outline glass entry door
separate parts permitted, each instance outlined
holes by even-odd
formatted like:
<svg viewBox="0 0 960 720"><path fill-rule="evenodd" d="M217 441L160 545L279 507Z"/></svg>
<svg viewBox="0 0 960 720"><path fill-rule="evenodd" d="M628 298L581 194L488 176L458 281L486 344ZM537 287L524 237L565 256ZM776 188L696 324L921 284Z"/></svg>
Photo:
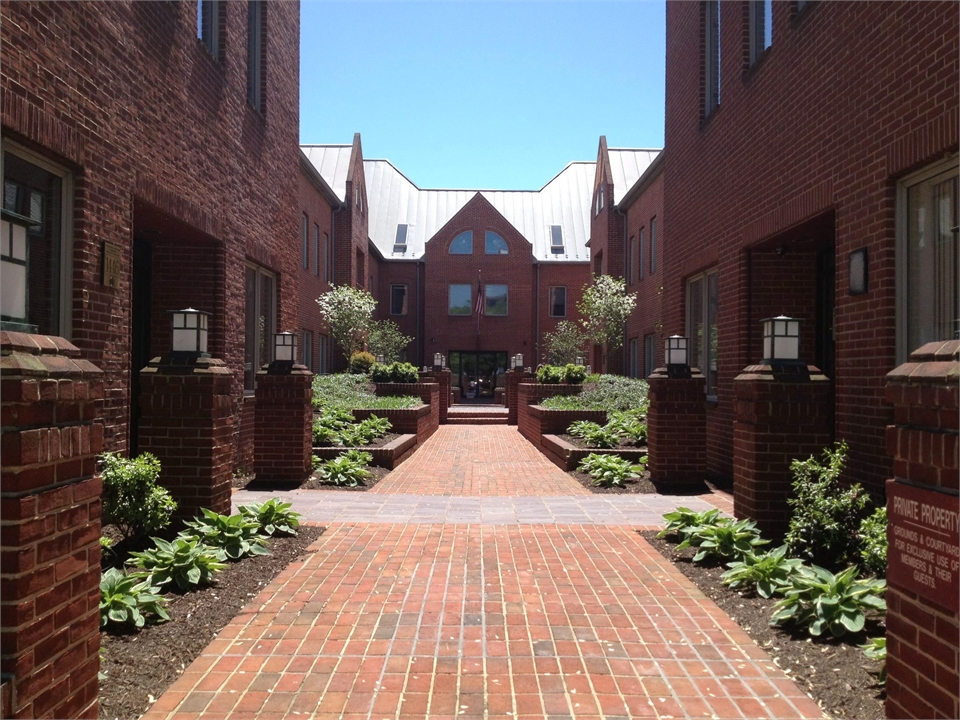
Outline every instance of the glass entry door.
<svg viewBox="0 0 960 720"><path fill-rule="evenodd" d="M493 402L496 388L503 387L505 380L504 372L507 368L507 351L486 352L468 351L451 351L449 361L453 383L459 386L461 400L465 402Z"/></svg>

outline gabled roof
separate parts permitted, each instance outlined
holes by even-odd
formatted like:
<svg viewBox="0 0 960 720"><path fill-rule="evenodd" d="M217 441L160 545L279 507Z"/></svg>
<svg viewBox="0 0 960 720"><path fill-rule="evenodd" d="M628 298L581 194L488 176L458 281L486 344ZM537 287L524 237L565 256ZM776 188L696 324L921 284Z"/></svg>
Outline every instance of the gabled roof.
<svg viewBox="0 0 960 720"><path fill-rule="evenodd" d="M629 191L660 152L660 149L608 148L608 154L611 174L614 186L614 204L619 204L625 195Z"/></svg>
<svg viewBox="0 0 960 720"><path fill-rule="evenodd" d="M335 193L341 202L345 202L345 185L350 167L352 145L300 145L301 150Z"/></svg>

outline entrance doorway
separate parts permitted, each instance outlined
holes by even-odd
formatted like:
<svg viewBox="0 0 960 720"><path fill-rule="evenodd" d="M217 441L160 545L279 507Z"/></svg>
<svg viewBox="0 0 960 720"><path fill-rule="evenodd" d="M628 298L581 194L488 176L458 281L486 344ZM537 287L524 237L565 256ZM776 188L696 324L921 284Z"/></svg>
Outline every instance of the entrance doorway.
<svg viewBox="0 0 960 720"><path fill-rule="evenodd" d="M507 351L484 352L470 351L451 351L449 361L453 383L459 386L461 401L474 403L479 402L494 402L496 388L504 385L507 366Z"/></svg>

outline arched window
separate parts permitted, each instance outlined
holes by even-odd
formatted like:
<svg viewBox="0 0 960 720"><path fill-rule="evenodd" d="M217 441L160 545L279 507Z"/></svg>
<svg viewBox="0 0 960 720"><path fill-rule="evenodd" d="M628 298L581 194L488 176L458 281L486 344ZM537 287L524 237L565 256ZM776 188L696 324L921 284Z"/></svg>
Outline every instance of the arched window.
<svg viewBox="0 0 960 720"><path fill-rule="evenodd" d="M467 230L461 233L456 236L451 243L449 251L450 254L461 254L468 255L473 253L473 242L472 231Z"/></svg>
<svg viewBox="0 0 960 720"><path fill-rule="evenodd" d="M509 249L505 240L497 233L488 230L485 234L485 254L505 255L509 253Z"/></svg>

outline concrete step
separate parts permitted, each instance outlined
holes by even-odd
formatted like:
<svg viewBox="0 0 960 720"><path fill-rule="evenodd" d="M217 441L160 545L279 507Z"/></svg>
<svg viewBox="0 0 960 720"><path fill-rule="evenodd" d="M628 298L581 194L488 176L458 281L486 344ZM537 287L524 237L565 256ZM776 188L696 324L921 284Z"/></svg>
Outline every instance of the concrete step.
<svg viewBox="0 0 960 720"><path fill-rule="evenodd" d="M452 416L448 414L447 424L458 425L507 425L507 416L497 417L460 416Z"/></svg>

